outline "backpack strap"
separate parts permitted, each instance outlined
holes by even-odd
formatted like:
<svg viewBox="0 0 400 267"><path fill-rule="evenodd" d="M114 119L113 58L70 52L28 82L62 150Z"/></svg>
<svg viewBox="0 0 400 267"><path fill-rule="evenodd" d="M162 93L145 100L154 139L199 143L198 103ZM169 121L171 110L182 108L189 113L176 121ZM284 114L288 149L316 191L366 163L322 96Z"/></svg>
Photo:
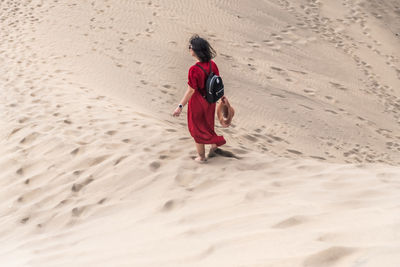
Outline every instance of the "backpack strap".
<svg viewBox="0 0 400 267"><path fill-rule="evenodd" d="M211 64L211 59L210 61L210 73L207 73L204 69L204 68L197 64L194 65L197 66L201 69L203 70L203 71L206 75L206 80L208 76L212 73L212 68L211 70L212 65ZM206 100L206 94L205 96L202 92L203 99L204 97ZM202 90L205 90L205 88L202 88Z"/></svg>
<svg viewBox="0 0 400 267"><path fill-rule="evenodd" d="M203 71L206 75L206 76L210 75L204 70L204 68L199 65L195 64L195 66L197 66L203 70Z"/></svg>
<svg viewBox="0 0 400 267"><path fill-rule="evenodd" d="M212 68L211 59L210 61L210 71L208 74L204 69L204 68L197 64L194 64L199 67L203 70L207 77L208 76L212 73Z"/></svg>

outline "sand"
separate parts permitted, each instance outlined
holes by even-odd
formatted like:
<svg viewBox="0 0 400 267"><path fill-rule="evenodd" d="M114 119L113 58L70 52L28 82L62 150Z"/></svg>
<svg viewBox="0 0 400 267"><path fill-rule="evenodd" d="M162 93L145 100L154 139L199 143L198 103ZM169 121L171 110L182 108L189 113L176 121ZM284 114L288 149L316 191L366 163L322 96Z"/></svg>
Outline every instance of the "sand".
<svg viewBox="0 0 400 267"><path fill-rule="evenodd" d="M400 36L400 6L395 0L371 1L352 0L338 1L299 0L235 1L180 1L176 0L134 1L5 1L0 2L1 17L0 70L0 265L8 267L167 266L348 267L400 267ZM207 38L217 51L216 62L224 80L226 94L236 112L230 128L216 127L216 131L225 136L227 143L223 148L235 157L211 157L205 165L191 160L196 154L194 143L187 130L186 109L178 119L171 115L187 87L187 70L194 62L187 49L189 37L195 32Z"/></svg>

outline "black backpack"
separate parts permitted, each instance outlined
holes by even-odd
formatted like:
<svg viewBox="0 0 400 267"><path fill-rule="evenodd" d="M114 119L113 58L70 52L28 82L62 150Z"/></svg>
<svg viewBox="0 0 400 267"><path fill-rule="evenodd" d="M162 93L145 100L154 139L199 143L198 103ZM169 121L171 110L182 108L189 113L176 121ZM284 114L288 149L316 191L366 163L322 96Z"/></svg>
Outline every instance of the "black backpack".
<svg viewBox="0 0 400 267"><path fill-rule="evenodd" d="M211 61L210 62L210 73L208 74L201 66L196 64L196 66L200 67L204 72L206 74L205 89L204 87L205 93L206 94L202 96L210 103L214 103L218 101L223 95L224 97L224 86L221 77L217 75L212 72L212 68Z"/></svg>

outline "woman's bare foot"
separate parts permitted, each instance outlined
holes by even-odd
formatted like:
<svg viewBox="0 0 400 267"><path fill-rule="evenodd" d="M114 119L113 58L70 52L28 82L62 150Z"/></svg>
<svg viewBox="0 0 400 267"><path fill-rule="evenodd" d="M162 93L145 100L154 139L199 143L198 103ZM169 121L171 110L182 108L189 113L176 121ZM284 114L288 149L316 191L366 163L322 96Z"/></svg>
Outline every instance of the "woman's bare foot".
<svg viewBox="0 0 400 267"><path fill-rule="evenodd" d="M194 161L201 163L202 163L206 162L206 158L205 157L197 156L198 157L194 158Z"/></svg>

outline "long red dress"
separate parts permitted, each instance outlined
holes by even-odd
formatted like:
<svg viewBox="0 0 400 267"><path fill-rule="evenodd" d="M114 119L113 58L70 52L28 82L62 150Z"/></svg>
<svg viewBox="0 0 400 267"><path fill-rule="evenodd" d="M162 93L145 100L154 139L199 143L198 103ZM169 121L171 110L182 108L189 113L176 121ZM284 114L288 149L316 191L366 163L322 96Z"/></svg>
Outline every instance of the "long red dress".
<svg viewBox="0 0 400 267"><path fill-rule="evenodd" d="M214 131L216 103L209 103L203 96L206 75L202 69L194 65L189 69L188 78L188 85L196 90L188 102L188 125L189 131L196 143L203 144L216 144L218 147L226 143L226 142L223 136L218 136ZM210 66L210 62L197 62L197 64L203 67L203 69L209 73ZM212 60L212 69L215 74L219 75L219 71L217 66Z"/></svg>

